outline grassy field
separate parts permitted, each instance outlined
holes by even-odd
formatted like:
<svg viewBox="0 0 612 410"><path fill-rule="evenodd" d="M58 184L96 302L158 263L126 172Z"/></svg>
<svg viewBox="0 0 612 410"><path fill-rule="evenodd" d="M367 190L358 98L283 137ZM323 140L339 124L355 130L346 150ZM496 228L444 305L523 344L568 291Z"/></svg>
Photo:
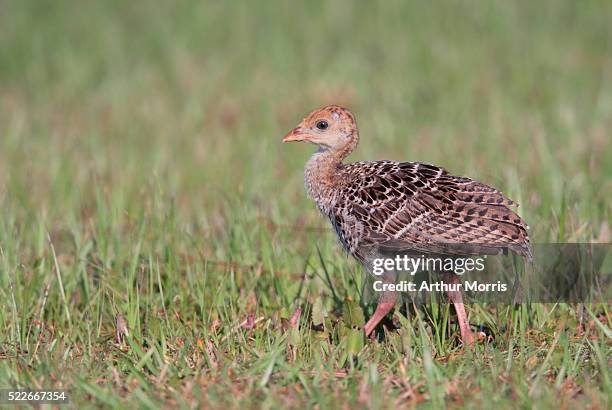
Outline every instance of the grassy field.
<svg viewBox="0 0 612 410"><path fill-rule="evenodd" d="M609 408L612 391L609 305L467 306L471 323L491 329L492 340L465 351L458 342L458 330L446 304L434 304L407 315L396 309L390 330L375 341L365 340L358 329L375 307L360 299L363 271L341 252L330 229L304 195L302 166L314 148L280 143L280 138L313 108L329 103L348 105L358 117L362 143L352 159L387 159L430 162L495 185L520 203L535 242L610 242L612 183L612 1L547 1L533 2L448 1L435 3L390 1L380 8L366 2L152 2L0 1L0 387L69 388L72 407L187 408L197 406L217 408L350 407L392 408L396 406L531 408Z"/></svg>

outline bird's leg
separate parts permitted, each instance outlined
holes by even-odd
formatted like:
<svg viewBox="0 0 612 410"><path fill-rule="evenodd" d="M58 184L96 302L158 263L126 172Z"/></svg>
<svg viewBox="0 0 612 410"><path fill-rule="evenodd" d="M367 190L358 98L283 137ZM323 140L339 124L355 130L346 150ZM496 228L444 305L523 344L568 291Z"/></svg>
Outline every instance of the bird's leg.
<svg viewBox="0 0 612 410"><path fill-rule="evenodd" d="M366 337L370 335L378 324L394 307L397 299L398 292L385 290L380 296L378 302L376 309L372 317L369 319L364 328ZM394 283L396 276L395 272L385 272L382 277L383 283L385 284Z"/></svg>
<svg viewBox="0 0 612 410"><path fill-rule="evenodd" d="M470 328L462 298L461 290L455 291L448 291L447 294L454 306L459 324L463 345L473 346L474 342L474 338ZM445 272L443 275L444 280L452 284L457 284L461 282L453 272Z"/></svg>
<svg viewBox="0 0 612 410"><path fill-rule="evenodd" d="M380 321L392 310L395 305L395 302L397 298L397 293L388 291L382 294L379 300L375 311L373 316L369 319L365 326L365 331L366 337L370 335Z"/></svg>

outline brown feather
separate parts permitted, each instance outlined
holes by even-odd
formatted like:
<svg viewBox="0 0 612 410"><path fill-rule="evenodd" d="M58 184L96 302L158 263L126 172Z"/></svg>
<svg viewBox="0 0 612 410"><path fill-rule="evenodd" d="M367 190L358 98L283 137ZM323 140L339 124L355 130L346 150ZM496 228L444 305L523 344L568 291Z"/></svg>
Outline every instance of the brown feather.
<svg viewBox="0 0 612 410"><path fill-rule="evenodd" d="M507 248L529 259L531 255L527 224L509 207L518 205L495 188L469 178L451 175L443 168L425 163L385 161L370 161L342 164L342 160L356 147L359 139L354 117L349 111L337 106L330 106L312 113L296 128L306 135L302 140L315 142L320 148L307 163L305 171L305 183L309 194L323 214L328 217L346 251L365 264L373 249L401 250L406 249L419 249L448 252L452 248L470 254L493 254ZM330 131L318 130L314 127L322 118L330 123Z"/></svg>

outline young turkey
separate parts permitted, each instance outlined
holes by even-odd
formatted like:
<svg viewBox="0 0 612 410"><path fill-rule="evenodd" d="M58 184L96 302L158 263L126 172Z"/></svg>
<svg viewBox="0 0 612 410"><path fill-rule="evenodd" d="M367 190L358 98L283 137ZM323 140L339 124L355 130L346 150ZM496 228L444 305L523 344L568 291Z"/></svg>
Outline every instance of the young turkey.
<svg viewBox="0 0 612 410"><path fill-rule="evenodd" d="M450 175L445 169L430 164L388 161L368 161L343 164L343 160L356 148L359 138L355 117L349 110L333 104L312 112L295 128L283 138L283 142L295 141L315 143L319 148L306 164L304 175L306 190L321 212L329 219L345 250L371 271L372 259L385 254L425 249L436 254L448 253L450 249L460 249L462 253L470 255L500 253L504 248L531 259L526 223L508 207L516 204L494 188L469 178ZM365 334L369 336L376 326L396 304L397 292L382 292L374 314L365 325ZM473 339L460 292L447 292L455 308L463 342L472 345ZM445 271L444 278L457 284L456 275ZM384 274L384 282L392 282L396 276L392 274Z"/></svg>

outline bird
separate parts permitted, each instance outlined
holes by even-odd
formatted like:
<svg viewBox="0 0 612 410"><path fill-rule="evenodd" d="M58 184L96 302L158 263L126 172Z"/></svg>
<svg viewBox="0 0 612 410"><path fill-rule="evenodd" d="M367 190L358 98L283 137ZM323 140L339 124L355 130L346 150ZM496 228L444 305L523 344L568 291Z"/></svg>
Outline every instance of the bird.
<svg viewBox="0 0 612 410"><path fill-rule="evenodd" d="M346 159L358 146L360 136L354 114L348 109L338 105L328 105L313 111L283 137L282 142L309 142L319 147L304 166L304 182L307 193L322 214L328 218L343 248L371 273L373 258L393 252L427 249L436 254L461 253L470 254L497 254L509 250L527 259L531 258L527 223L511 208L518 205L495 188L467 177L452 175L442 167L420 162L402 162L382 160L345 163ZM397 292L383 291L373 314L364 326L365 336L371 336L379 323L395 307ZM448 291L448 296L454 306L463 344L473 345L474 341L460 291ZM444 278L456 284L459 278L451 272L443 272ZM384 282L392 282L395 278L393 274L384 274Z"/></svg>

